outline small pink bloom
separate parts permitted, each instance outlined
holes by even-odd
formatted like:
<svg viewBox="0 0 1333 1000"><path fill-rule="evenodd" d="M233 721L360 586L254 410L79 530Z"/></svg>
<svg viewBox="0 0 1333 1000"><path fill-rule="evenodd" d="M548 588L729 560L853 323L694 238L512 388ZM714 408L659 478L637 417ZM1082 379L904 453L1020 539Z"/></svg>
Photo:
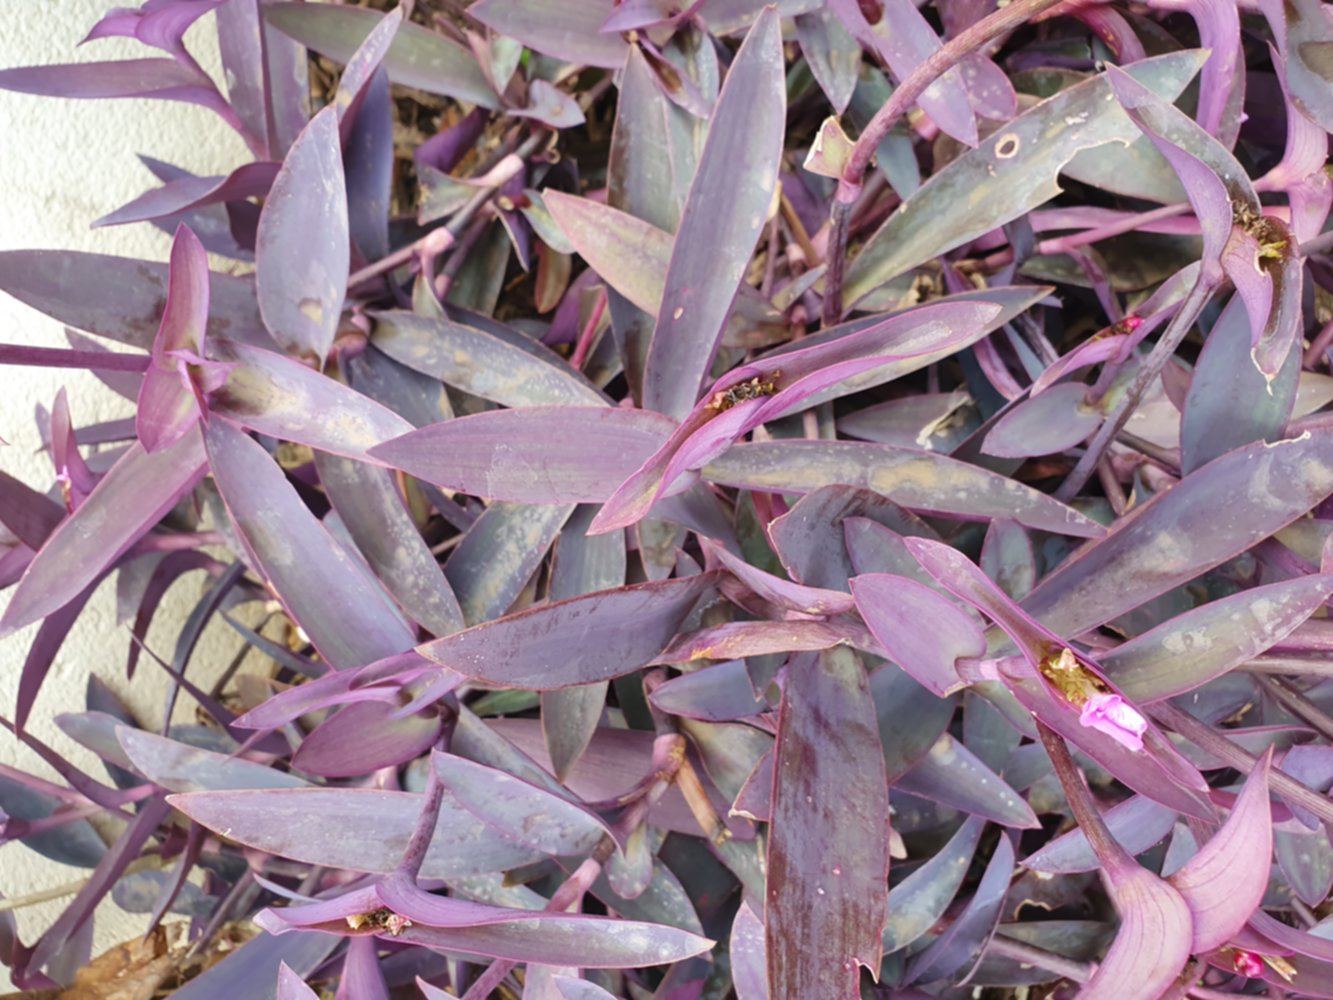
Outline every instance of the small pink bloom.
<svg viewBox="0 0 1333 1000"><path fill-rule="evenodd" d="M1080 717L1080 722L1083 726L1095 729L1110 736L1122 745L1134 751L1141 751L1143 747L1142 737L1147 728L1147 723L1143 716L1120 696L1115 694L1098 693L1091 696L1084 705Z"/></svg>
<svg viewBox="0 0 1333 1000"><path fill-rule="evenodd" d="M1236 949L1233 958L1233 967L1236 972L1249 978L1261 978L1264 971L1264 964L1261 957L1256 953L1248 950Z"/></svg>

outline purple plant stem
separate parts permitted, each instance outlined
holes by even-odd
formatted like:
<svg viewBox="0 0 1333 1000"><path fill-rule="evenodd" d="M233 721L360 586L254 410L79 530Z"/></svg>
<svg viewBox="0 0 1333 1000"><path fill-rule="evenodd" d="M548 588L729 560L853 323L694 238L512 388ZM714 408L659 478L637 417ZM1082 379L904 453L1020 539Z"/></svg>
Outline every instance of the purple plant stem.
<svg viewBox="0 0 1333 1000"><path fill-rule="evenodd" d="M1077 495L1091 476L1108 447L1126 423L1145 392L1187 335L1212 293L1213 285L1200 279L1193 287L1152 351L1142 363L1131 384L1094 435L1074 469L1054 494L1056 499L1067 502Z"/></svg>
<svg viewBox="0 0 1333 1000"><path fill-rule="evenodd" d="M1127 216L1116 221L1063 236L1050 238L1037 243L1034 252L1040 255L1050 255L1068 253L1078 248L1133 231L1152 222L1189 213L1192 206L1187 202L1181 202ZM1011 248L1004 248L984 258L981 265L987 268L998 268L1013 262L1013 252Z"/></svg>
<svg viewBox="0 0 1333 1000"><path fill-rule="evenodd" d="M823 312L824 326L831 326L840 319L843 311L842 288L851 207L858 197L865 174L880 143L932 82L967 56L1064 0L1014 0L952 38L921 63L897 88L868 124L855 144L839 183L832 207L826 260L828 265Z"/></svg>
<svg viewBox="0 0 1333 1000"><path fill-rule="evenodd" d="M1304 257L1326 253L1333 249L1333 230L1322 234L1298 246L1298 255Z"/></svg>
<svg viewBox="0 0 1333 1000"><path fill-rule="evenodd" d="M1113 836L1094 803L1082 772L1074 761L1062 738L1038 720L1037 729L1079 827L1084 833L1109 875L1114 877L1118 870L1125 870L1136 866L1136 862Z"/></svg>
<svg viewBox="0 0 1333 1000"><path fill-rule="evenodd" d="M591 348L596 328L606 308L608 300L606 292L603 288L599 293L592 312L586 324L580 332L574 351L570 359L570 366L577 370L581 370Z"/></svg>
<svg viewBox="0 0 1333 1000"><path fill-rule="evenodd" d="M1258 759L1213 729L1167 701L1161 701L1147 707L1149 714L1206 752L1222 760L1230 766L1247 773L1258 765ZM1333 803L1324 796L1279 770L1272 769L1269 780L1273 789L1318 816L1327 825L1333 825Z"/></svg>
<svg viewBox="0 0 1333 1000"><path fill-rule="evenodd" d="M1247 672L1258 675L1275 674L1279 675L1296 674L1325 677L1333 677L1333 663L1325 657L1309 658L1265 654L1254 658L1240 667Z"/></svg>
<svg viewBox="0 0 1333 1000"><path fill-rule="evenodd" d="M85 369L139 373L146 372L152 361L148 355L41 347L11 344L0 344L0 364L5 365Z"/></svg>
<svg viewBox="0 0 1333 1000"><path fill-rule="evenodd" d="M1303 356L1303 366L1309 369L1314 368L1320 361L1324 360L1326 352L1333 343L1333 320L1331 320L1320 329Z"/></svg>

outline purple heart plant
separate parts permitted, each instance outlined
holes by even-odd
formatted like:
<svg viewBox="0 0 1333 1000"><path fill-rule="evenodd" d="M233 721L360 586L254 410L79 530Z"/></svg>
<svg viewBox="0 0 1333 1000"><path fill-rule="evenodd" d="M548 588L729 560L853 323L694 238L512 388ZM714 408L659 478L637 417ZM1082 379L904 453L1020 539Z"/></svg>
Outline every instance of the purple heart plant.
<svg viewBox="0 0 1333 1000"><path fill-rule="evenodd" d="M106 14L87 37L128 36L157 51L128 61L0 69L0 89L68 98L146 97L201 104L242 136L254 160L221 177L154 164L161 183L94 224L149 223L175 233L168 263L59 251L0 252L0 290L69 326L68 346L0 346L0 364L88 368L136 404L135 419L75 428L63 392L40 419L54 469L33 486L0 472L0 636L36 625L3 729L54 767L60 783L0 768L0 835L89 872L54 923L29 942L0 909L0 957L21 989L57 989L88 961L94 908L108 896L159 921L183 917L189 949L162 984L180 1000L255 998L596 1000L1333 997L1333 626L1333 242L1327 130L1333 129L1333 9L1315 0L695 0L350 1L153 0ZM137 718L99 676L60 727L104 761L105 773L84 772L28 729L40 689L93 590L111 577L133 639L124 685L139 668L171 676L164 715ZM220 617L265 666L212 684L191 664L202 630ZM147 641L164 592L181 576L202 573L207 586L168 649ZM216 27L226 87L203 72L181 38L205 14ZM198 724L169 726L176 702L192 704Z"/></svg>

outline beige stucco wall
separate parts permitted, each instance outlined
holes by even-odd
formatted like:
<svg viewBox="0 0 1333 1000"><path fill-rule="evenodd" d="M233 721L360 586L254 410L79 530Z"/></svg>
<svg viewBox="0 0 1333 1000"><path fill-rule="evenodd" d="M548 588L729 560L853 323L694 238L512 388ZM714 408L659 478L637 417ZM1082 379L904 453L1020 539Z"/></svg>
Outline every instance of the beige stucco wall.
<svg viewBox="0 0 1333 1000"><path fill-rule="evenodd" d="M91 231L88 222L123 204L156 182L135 157L142 152L200 174L223 173L249 158L242 142L211 113L186 104L151 101L64 101L0 92L0 249L63 248L166 260L170 238L147 224ZM86 677L94 671L128 697L145 724L159 723L164 687L160 670L141 664L132 689L123 682L128 628L115 622L114 588L107 584L98 593L68 638L37 704L31 729L42 739L72 754L78 763L99 777L103 774L96 760L63 736L50 720L58 713L83 709ZM49 407L61 384L67 388L76 426L127 415L129 405L83 371L0 368L0 435L10 446L0 448L0 467L44 492L53 484L49 457L36 452L40 442L32 417L36 403ZM85 33L117 0L8 0L1 6L0 67L147 56L156 53L129 39L106 39L75 48ZM0 846L0 894L12 899L75 880L86 873L54 864L17 843ZM0 293L0 341L66 347L60 326ZM0 714L12 718L19 672L34 628L0 641ZM169 650L173 624L200 593L202 574L193 574L176 586L148 641L155 648ZM128 916L107 902L98 912L94 954L141 931L144 918ZM186 41L208 71L219 78L212 14L195 25ZM0 730L0 762L55 777L32 753ZM40 904L18 910L19 931L28 943L59 913L60 904ZM200 670L203 675L237 646L225 626L206 632ZM0 968L0 988L9 982Z"/></svg>

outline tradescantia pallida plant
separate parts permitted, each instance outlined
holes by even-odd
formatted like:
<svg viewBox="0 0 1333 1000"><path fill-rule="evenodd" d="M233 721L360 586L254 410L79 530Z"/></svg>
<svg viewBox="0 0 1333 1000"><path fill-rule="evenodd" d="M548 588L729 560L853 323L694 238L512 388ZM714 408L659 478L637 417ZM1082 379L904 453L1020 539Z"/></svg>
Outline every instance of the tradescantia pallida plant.
<svg viewBox="0 0 1333 1000"><path fill-rule="evenodd" d="M75 428L62 394L43 420L54 474L36 486L0 474L1 633L37 626L3 727L46 759L64 783L0 772L2 836L90 871L58 920L31 942L0 912L0 954L20 987L51 988L86 960L92 910L108 895L162 920L184 914L195 960L173 961L163 985L185 1000L219 997L767 998L1333 996L1330 634L1333 356L1328 8L1314 0L1074 2L654 0L302 3L261 0L154 0L106 15L88 37L131 36L156 52L134 61L0 69L0 88L67 98L153 97L201 104L242 135L255 160L222 177L197 177L155 162L158 185L96 224L156 224L175 234L166 264L50 250L0 253L0 289L69 326L67 347L0 346L0 363L90 368L135 403L135 421ZM165 668L201 725L134 717L99 677L61 727L105 761L106 775L83 772L28 730L41 686L92 591L111 578L135 640L127 670ZM217 615L269 659L267 672L206 689L190 673L199 633ZM204 574L204 593L169 651L144 642L164 592L185 574ZM205 14L216 26L227 86L202 73L181 38ZM236 611L268 608L257 630Z"/></svg>

